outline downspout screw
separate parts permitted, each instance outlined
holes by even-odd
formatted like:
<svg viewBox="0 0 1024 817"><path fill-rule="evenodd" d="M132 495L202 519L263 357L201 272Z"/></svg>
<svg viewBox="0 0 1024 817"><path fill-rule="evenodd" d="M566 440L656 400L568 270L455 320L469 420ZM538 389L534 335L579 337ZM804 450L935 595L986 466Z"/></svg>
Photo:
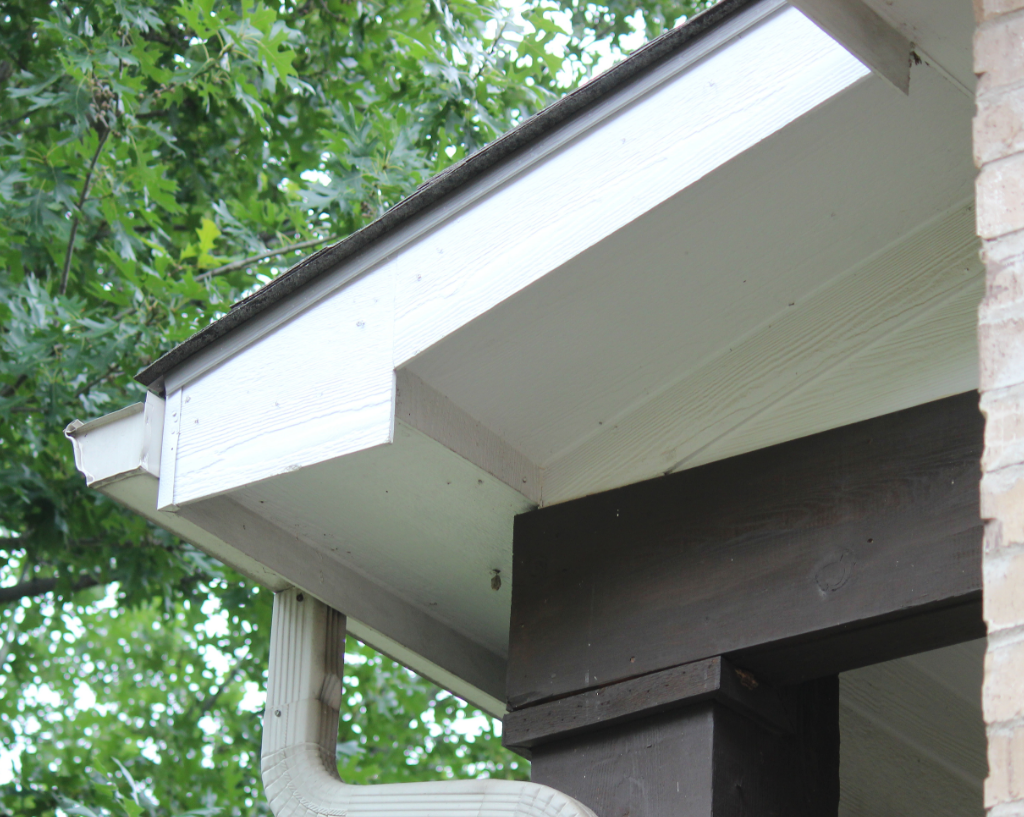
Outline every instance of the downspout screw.
<svg viewBox="0 0 1024 817"><path fill-rule="evenodd" d="M281 711L279 710L275 710L275 713L274 713L276 717L281 717Z"/></svg>

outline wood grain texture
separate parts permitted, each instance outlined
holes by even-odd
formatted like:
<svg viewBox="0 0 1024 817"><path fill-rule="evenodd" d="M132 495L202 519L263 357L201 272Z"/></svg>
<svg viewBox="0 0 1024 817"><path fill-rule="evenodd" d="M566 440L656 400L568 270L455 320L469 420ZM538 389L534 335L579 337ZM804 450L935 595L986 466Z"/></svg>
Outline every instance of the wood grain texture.
<svg viewBox="0 0 1024 817"><path fill-rule="evenodd" d="M694 466L977 387L975 312L983 280L972 208L961 204L826 285L652 395L621 416L609 418L589 437L544 466L543 504L549 505L668 472Z"/></svg>
<svg viewBox="0 0 1024 817"><path fill-rule="evenodd" d="M774 734L719 703L702 703L538 746L532 756L532 779L566 792L605 817L724 817L744 815L805 815L809 817L835 817L839 798L838 680L834 677L780 691L794 732L786 735Z"/></svg>
<svg viewBox="0 0 1024 817"><path fill-rule="evenodd" d="M904 815L908 817L984 817L986 811L981 791L965 784L961 779L927 755L923 756L890 731L879 727L876 721L864 718L854 709L842 707L839 715L844 751L850 744L864 748L848 775L845 764L841 781L841 800L840 817L877 817L881 815ZM979 760L984 763L984 739L983 735ZM943 733L939 742L947 740L950 733Z"/></svg>
<svg viewBox="0 0 1024 817"><path fill-rule="evenodd" d="M395 366L400 366L434 344L846 88L867 75L863 66L798 12L787 8L749 29L678 76L632 103L624 115L606 120L507 185L421 239L393 260L396 282Z"/></svg>
<svg viewBox="0 0 1024 817"><path fill-rule="evenodd" d="M741 666L755 668L760 675L781 682L796 682L839 670L848 670L898 658L915 652L932 650L982 637L986 634L980 589L967 592L952 602L942 601L922 604L830 628L820 633L797 635L774 642L736 651L732 656ZM945 541L947 558L951 550L955 558L979 551L981 532L975 527Z"/></svg>
<svg viewBox="0 0 1024 817"><path fill-rule="evenodd" d="M856 639L858 630L870 625L876 637L890 626L901 633L919 612L926 617L948 608L957 622L947 643L979 635L975 604L979 595L981 530L978 495L982 424L975 393L969 393L676 474L532 512L516 518L508 693L513 708L711 656L746 652L740 665L762 672L773 666L771 644L787 648L789 657L830 654L829 660L809 669L813 676L848 669L846 650L824 651L831 639ZM879 642L906 654L941 644L906 643Z"/></svg>
<svg viewBox="0 0 1024 817"><path fill-rule="evenodd" d="M982 785L987 774L985 729L980 704L985 645L984 639L844 673L840 678L840 727L842 736L841 817L875 817L879 815L905 815L911 817L982 817L985 813Z"/></svg>
<svg viewBox="0 0 1024 817"><path fill-rule="evenodd" d="M936 302L920 262L940 264L951 243L965 238L964 259L981 280L972 215L966 208L975 173L969 148L971 106L930 69L915 67L915 94L908 100L872 77L808 114L449 337L410 364L416 374L545 469L545 505L662 474L709 440L693 438L720 414L756 429L757 415L747 418L729 410L732 401L756 411L804 385L807 373L820 379L884 333ZM819 424L853 400L862 414L830 423L834 427L968 390L976 385L976 377L953 389L938 392L899 356L879 360L874 387L836 395L807 409ZM869 286L853 287L848 300L814 297L906 239L925 259L899 252ZM594 439L625 436L617 445L589 450L607 455L561 461L563 456ZM759 348L762 352L748 384L730 364ZM807 434L795 423L795 431L781 438L770 425L748 451ZM642 422L631 422L632 412L669 389L673 394ZM970 358L975 347L973 330L955 337ZM890 312L881 293L903 301L905 312ZM953 236L931 221L958 204L956 218L940 218ZM870 402L876 390L888 399L876 411ZM819 348L827 349L829 366L819 367ZM829 329L843 330L838 345L832 342ZM964 271L945 268L934 273L949 277ZM938 351L930 373L945 360ZM555 483L575 486L575 491L560 491ZM769 324L781 332L760 335ZM915 235L926 225L932 236ZM715 401L700 399L713 389ZM808 342L801 329L815 333Z"/></svg>
<svg viewBox="0 0 1024 817"><path fill-rule="evenodd" d="M173 392L212 369L362 275L371 272L421 238L540 163L604 121L619 114L632 104L710 54L722 48L785 5L784 0L761 0L737 12L691 43L682 51L637 77L627 86L613 93L530 146L529 150L515 154L495 168L454 193L331 272L314 279L284 301L253 318L220 340L199 352L165 377L166 392Z"/></svg>
<svg viewBox="0 0 1024 817"><path fill-rule="evenodd" d="M394 409L394 374L391 364L393 290L387 274L360 278L221 364L176 392L181 395L180 424L173 477L175 505L180 505L350 453L392 441Z"/></svg>
<svg viewBox="0 0 1024 817"><path fill-rule="evenodd" d="M872 342L819 377L764 407L727 434L721 435L687 461L686 468L756 450L766 438L781 442L905 409L911 396L928 394L932 400L976 389L978 383L977 310L984 288L984 277L971 274L965 282L932 308L920 312L896 330ZM832 409L826 414L821 408L827 405Z"/></svg>
<svg viewBox="0 0 1024 817"><path fill-rule="evenodd" d="M978 701L972 706L919 670L910 659L872 665L841 675L841 706L867 721L876 729L905 744L907 748L958 781L977 796L979 805L986 775L984 723ZM980 683L976 692L980 694Z"/></svg>
<svg viewBox="0 0 1024 817"><path fill-rule="evenodd" d="M791 730L783 709L773 689L756 681L751 675L736 670L729 661L716 657L672 668L511 712L503 720L502 742L508 748L522 752L544 743L679 707L714 700L759 722L767 728L782 733Z"/></svg>
<svg viewBox="0 0 1024 817"><path fill-rule="evenodd" d="M793 4L873 70L904 94L909 94L912 45L901 33L860 0L793 0Z"/></svg>
<svg viewBox="0 0 1024 817"><path fill-rule="evenodd" d="M393 406L393 371L421 351L681 189L861 78L864 68L798 13L769 1L739 13L711 36L591 112L587 123L574 123L572 151L544 145L514 166L506 184L494 188L487 178L429 219L432 227L409 225L385 257L371 252L336 273L338 290L325 283L207 351L166 380L183 398L174 482L165 506L179 505L328 459L389 442ZM564 192L557 201L546 194L554 184ZM565 196L578 199L576 208L562 207ZM762 64L759 73L745 70L753 59ZM728 90L709 93L716 82ZM277 386L284 381L292 386L286 393Z"/></svg>

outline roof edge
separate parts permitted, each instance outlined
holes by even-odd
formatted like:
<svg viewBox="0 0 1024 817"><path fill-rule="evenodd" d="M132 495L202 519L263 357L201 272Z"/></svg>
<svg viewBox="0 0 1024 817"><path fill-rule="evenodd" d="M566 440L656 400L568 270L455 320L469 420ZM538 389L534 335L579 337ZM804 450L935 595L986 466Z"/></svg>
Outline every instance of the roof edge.
<svg viewBox="0 0 1024 817"><path fill-rule="evenodd" d="M752 5L758 0L722 0L715 5L646 44L624 60L536 114L481 149L433 177L374 221L335 244L324 248L304 259L256 292L235 304L227 314L200 330L140 371L134 379L154 391L162 391L162 379L169 372L250 319L261 313L319 276L331 270L537 140L560 127L612 93L662 62L748 5Z"/></svg>

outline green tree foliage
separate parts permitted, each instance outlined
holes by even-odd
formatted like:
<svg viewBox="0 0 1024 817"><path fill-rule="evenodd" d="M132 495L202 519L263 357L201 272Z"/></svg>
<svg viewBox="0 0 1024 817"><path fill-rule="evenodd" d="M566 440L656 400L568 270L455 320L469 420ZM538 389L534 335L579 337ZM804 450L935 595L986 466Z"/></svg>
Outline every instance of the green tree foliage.
<svg viewBox="0 0 1024 817"><path fill-rule="evenodd" d="M142 398L131 374L309 251L362 227L440 169L480 147L587 76L599 53L615 52L636 29L652 36L704 4L699 0L664 0L642 3L528 0L512 8L489 0L87 0L11 0L0 7L0 555L0 749L18 758L13 781L0 787L0 815L264 813L258 780L259 694L265 681L270 596L199 552L85 488L61 431L71 419L96 417ZM524 776L526 767L501 749L490 720L371 650L349 641L348 701L339 739L339 767L352 783L481 775ZM478 734L468 737L462 723L475 718Z"/></svg>

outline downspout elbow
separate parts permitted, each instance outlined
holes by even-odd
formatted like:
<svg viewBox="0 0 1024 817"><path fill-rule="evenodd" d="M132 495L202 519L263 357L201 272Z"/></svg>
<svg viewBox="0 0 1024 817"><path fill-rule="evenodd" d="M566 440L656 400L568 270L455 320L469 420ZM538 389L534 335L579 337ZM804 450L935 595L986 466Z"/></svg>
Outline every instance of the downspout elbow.
<svg viewBox="0 0 1024 817"><path fill-rule="evenodd" d="M345 617L322 603L294 589L277 593L274 601L267 700L262 749L262 774L265 791L274 817L411 817L433 815L477 817L596 817L591 810L559 791L541 785L517 781L470 780L352 786L341 781L337 773L336 749L344 661Z"/></svg>

